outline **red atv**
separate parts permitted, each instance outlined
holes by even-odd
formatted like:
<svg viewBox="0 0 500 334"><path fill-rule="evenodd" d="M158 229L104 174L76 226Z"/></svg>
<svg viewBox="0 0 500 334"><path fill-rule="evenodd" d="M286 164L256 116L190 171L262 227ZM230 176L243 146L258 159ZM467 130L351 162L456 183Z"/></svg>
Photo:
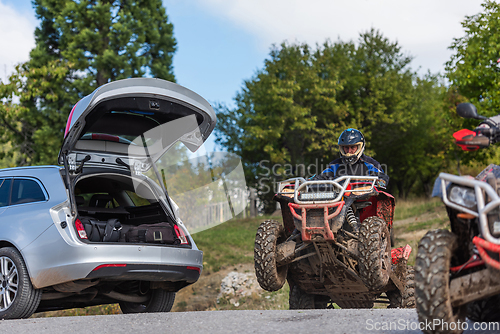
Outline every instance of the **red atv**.
<svg viewBox="0 0 500 334"><path fill-rule="evenodd" d="M375 302L387 303L391 307L414 307L413 286L413 269L406 264L411 250L409 246L391 250L391 241L394 200L393 196L376 188L377 177L359 176L343 176L334 180L326 181L308 181L302 178L291 179L280 183L278 193L273 198L281 204L283 225L273 220L264 221L257 230L254 253L256 276L261 287L269 292L281 289L287 279L290 287L289 309L307 309L332 307L333 302L342 308L372 308Z"/></svg>
<svg viewBox="0 0 500 334"><path fill-rule="evenodd" d="M450 221L451 231L442 229L429 231L419 243L415 268L416 296L417 313L420 321L433 324L432 328L426 327L425 333L460 333L466 328L465 317L475 321L498 321L500 314L500 198L500 166L490 165L475 178L441 173L437 182L434 195L441 196L445 204ZM493 126L489 128L479 128L475 131L461 130L454 134L457 144L468 151L486 147L495 142L500 134L500 129ZM458 104L457 112L461 117L480 119L487 119L478 115L475 107L469 103Z"/></svg>

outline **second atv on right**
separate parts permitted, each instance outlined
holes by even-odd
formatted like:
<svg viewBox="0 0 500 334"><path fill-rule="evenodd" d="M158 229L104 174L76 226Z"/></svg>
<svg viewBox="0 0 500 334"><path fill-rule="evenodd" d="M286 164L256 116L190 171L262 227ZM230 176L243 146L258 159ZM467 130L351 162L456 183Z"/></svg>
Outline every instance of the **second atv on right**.
<svg viewBox="0 0 500 334"><path fill-rule="evenodd" d="M469 176L460 176L444 173L439 174L439 187L435 187L445 204L450 221L451 231L443 229L429 231L419 242L415 268L415 288L416 304L419 321L424 324L422 328L425 333L460 333L467 328L466 318L475 321L499 321L500 315L500 166L491 164L474 178ZM457 143L463 150L472 151L487 147L500 140L500 130L496 122L479 115L475 106L469 102L457 105L457 114L462 117L482 120L486 126L480 126L473 131L465 129L459 131L454 134Z"/></svg>

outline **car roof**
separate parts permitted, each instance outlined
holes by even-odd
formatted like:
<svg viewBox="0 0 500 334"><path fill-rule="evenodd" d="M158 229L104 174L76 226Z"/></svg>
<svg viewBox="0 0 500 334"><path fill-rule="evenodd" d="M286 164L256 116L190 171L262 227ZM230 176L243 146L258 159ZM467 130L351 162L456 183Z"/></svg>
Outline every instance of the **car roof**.
<svg viewBox="0 0 500 334"><path fill-rule="evenodd" d="M37 172L41 172L45 170L55 170L59 171L63 168L61 166L51 165L44 165L42 166L29 166L15 167L0 169L0 177L3 176L14 176L18 172L22 172L22 174L24 174L29 171L31 170ZM26 176L28 175L24 175L22 176Z"/></svg>

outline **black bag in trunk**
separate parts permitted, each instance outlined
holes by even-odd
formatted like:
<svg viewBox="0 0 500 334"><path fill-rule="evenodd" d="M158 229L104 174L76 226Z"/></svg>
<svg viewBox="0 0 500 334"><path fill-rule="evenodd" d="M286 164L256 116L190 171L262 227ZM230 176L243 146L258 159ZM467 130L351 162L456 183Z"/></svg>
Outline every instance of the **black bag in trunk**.
<svg viewBox="0 0 500 334"><path fill-rule="evenodd" d="M175 235L174 229L170 223L162 222L164 223L150 224L144 224L136 226L131 227L125 234L125 242L150 243L174 244L176 245L180 244L180 239Z"/></svg>
<svg viewBox="0 0 500 334"><path fill-rule="evenodd" d="M119 241L121 232L122 226L119 220L114 218L107 221L100 221L91 217L80 217L80 221L81 221L87 234L88 240L94 242L115 242Z"/></svg>

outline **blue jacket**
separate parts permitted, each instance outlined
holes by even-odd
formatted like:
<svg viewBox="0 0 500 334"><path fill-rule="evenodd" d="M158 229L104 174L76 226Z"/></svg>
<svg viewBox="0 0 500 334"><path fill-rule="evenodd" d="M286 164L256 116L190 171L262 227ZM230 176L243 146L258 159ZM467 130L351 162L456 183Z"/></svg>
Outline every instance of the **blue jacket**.
<svg viewBox="0 0 500 334"><path fill-rule="evenodd" d="M381 183L383 187L387 186L389 181L389 177L385 174L379 162L372 158L363 154L357 162L351 165L347 164L344 164L342 159L340 158L333 160L325 170L320 174L313 177L312 180L330 180L342 176L346 175L367 176L378 176L380 180L385 181Z"/></svg>

